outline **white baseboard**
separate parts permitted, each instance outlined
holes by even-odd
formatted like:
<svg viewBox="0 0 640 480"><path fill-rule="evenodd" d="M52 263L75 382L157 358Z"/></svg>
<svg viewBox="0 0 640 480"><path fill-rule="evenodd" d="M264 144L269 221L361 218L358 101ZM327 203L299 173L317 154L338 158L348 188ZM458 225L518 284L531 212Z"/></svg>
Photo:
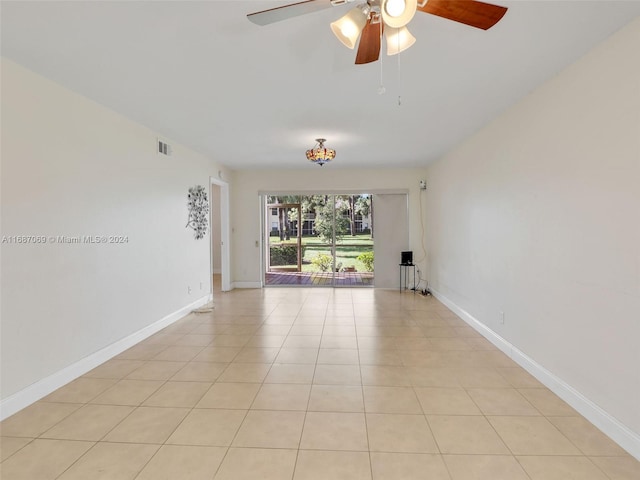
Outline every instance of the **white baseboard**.
<svg viewBox="0 0 640 480"><path fill-rule="evenodd" d="M4 399L0 403L0 421L10 416L42 398L138 343L175 322L197 308L210 302L213 297L209 294L132 334L82 359Z"/></svg>
<svg viewBox="0 0 640 480"><path fill-rule="evenodd" d="M245 289L262 288L262 283L260 282L233 282L231 286L232 288Z"/></svg>
<svg viewBox="0 0 640 480"><path fill-rule="evenodd" d="M450 309L493 344L531 374L553 392L561 398L625 450L640 461L640 435L634 432L592 401L514 346L449 299L431 288L432 295Z"/></svg>

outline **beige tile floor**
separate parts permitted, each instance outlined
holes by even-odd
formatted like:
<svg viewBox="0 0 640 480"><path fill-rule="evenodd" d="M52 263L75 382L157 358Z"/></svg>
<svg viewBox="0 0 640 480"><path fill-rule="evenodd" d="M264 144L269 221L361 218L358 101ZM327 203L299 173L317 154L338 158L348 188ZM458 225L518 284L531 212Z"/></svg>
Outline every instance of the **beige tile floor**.
<svg viewBox="0 0 640 480"><path fill-rule="evenodd" d="M411 480L418 479L447 480L640 480L640 464L433 298L393 291L366 289L300 289L246 290L216 294L216 308L212 314L191 314L1 423L2 480L134 480Z"/></svg>

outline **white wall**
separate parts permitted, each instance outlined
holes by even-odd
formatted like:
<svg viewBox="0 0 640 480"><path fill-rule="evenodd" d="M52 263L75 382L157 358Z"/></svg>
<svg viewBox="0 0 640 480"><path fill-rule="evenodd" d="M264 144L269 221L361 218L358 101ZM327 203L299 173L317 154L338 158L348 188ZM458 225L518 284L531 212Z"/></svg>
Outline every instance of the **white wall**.
<svg viewBox="0 0 640 480"><path fill-rule="evenodd" d="M156 133L3 58L2 63L2 235L76 236L81 235L127 235L128 243L120 244L2 244L2 400L8 398L163 318L210 294L210 238L195 241L192 230L186 228L188 187L198 184L209 186L209 177L223 167L210 160L173 142L173 156L165 157L155 154Z"/></svg>
<svg viewBox="0 0 640 480"><path fill-rule="evenodd" d="M435 291L484 324L552 374L602 410L612 423L619 421L629 430L626 446L640 453L640 234L640 23L637 19L519 103L428 169L427 222L430 282ZM505 312L505 324L499 324L499 311Z"/></svg>
<svg viewBox="0 0 640 480"><path fill-rule="evenodd" d="M399 267L403 251L410 250L409 244L408 199L407 194L375 194L371 197L375 217L374 222L374 266L375 274L374 283L376 287L383 288L412 288L414 279L413 274L409 277L409 270ZM406 284L400 285L403 276L407 280Z"/></svg>
<svg viewBox="0 0 640 480"><path fill-rule="evenodd" d="M410 248L414 250L414 260L419 261L423 257L420 245L421 232L420 227L420 203L425 201L419 190L419 180L424 178L425 169L361 169L335 168L334 164L321 167L309 164L301 151L300 161L304 166L298 170L266 170L236 171L234 179L234 188L232 193L231 240L233 248L233 278L236 285L254 285L261 281L260 247L256 247L255 241L261 242L262 236L260 229L261 213L258 191L266 191L284 193L299 193L305 191L353 192L381 190L409 191L409 228ZM338 156L334 162L348 163L348 159L342 159ZM421 268L425 264L417 262Z"/></svg>

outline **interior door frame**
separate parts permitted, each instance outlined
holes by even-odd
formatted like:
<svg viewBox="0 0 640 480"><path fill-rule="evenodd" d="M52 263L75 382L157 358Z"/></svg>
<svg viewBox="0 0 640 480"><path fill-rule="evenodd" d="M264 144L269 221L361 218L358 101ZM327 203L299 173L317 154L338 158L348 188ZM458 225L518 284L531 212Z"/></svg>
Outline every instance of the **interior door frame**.
<svg viewBox="0 0 640 480"><path fill-rule="evenodd" d="M220 206L211 205L211 208L219 208L220 216L221 258L221 290L224 292L231 290L230 267L230 212L229 189L229 184L222 180L214 177L210 177L210 190L212 184L220 188ZM210 235L210 282L211 292L213 295L213 283L214 267L213 252L214 248L213 241L213 235ZM210 191L210 203L212 196Z"/></svg>

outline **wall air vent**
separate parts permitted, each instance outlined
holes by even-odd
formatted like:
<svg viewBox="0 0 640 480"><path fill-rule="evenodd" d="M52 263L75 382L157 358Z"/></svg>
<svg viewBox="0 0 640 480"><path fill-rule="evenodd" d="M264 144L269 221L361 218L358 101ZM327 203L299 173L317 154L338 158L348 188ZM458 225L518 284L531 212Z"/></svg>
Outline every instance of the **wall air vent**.
<svg viewBox="0 0 640 480"><path fill-rule="evenodd" d="M172 152L171 146L167 143L162 140L158 139L157 142L157 152L158 154L170 156Z"/></svg>

